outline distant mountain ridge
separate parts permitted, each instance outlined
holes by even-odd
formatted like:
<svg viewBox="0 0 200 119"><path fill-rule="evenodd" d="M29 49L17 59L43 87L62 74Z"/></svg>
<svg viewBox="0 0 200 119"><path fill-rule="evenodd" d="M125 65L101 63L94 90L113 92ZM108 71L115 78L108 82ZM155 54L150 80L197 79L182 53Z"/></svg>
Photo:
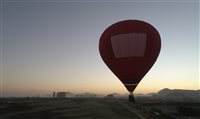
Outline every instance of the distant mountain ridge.
<svg viewBox="0 0 200 119"><path fill-rule="evenodd" d="M200 90L188 90L176 89L172 89L164 88L156 93L152 93L144 94L140 93L136 94L133 95L137 98L136 99L146 98L150 99L163 101L176 102L199 102L200 104ZM85 98L94 97L98 97L115 98L127 98L129 94L123 94L115 93L111 93L105 96L106 95L99 95L95 93L91 93L87 92L86 93L76 94L69 92L65 92L65 96L66 98L75 97Z"/></svg>
<svg viewBox="0 0 200 119"><path fill-rule="evenodd" d="M171 89L166 88L161 90L160 90L156 95L155 97L163 100L166 100L180 102L188 102L186 101L190 102L192 101L193 102L200 102L200 90L187 90L175 89L171 90Z"/></svg>
<svg viewBox="0 0 200 119"><path fill-rule="evenodd" d="M189 90L175 89L171 89L165 88L161 90L156 93L152 93L144 94L140 93L138 94L134 94L134 96L140 100L142 98L146 98L154 100L158 100L168 102L199 102L200 104L200 90ZM120 95L122 94L114 93L110 93L112 94L108 94L107 97L118 98L127 98L128 96L128 94Z"/></svg>

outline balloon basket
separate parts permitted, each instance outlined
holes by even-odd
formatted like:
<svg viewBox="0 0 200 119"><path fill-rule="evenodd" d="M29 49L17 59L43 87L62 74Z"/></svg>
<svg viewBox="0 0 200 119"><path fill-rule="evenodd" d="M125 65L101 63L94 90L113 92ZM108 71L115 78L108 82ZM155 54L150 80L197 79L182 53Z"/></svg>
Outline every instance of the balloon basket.
<svg viewBox="0 0 200 119"><path fill-rule="evenodd" d="M133 92L130 92L129 97L129 102L135 102L135 98Z"/></svg>

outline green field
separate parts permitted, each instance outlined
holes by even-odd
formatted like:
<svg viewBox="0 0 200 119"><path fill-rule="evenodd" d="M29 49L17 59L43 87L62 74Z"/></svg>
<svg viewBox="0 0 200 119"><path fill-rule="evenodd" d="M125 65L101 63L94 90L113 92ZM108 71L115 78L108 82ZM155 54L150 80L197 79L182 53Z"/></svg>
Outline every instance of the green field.
<svg viewBox="0 0 200 119"><path fill-rule="evenodd" d="M45 99L19 99L1 100L0 109L0 119L142 119L136 115L131 109L130 111L129 103L127 100L123 99L116 99L94 98L77 98L55 99L50 99L52 98L47 99L43 98Z"/></svg>

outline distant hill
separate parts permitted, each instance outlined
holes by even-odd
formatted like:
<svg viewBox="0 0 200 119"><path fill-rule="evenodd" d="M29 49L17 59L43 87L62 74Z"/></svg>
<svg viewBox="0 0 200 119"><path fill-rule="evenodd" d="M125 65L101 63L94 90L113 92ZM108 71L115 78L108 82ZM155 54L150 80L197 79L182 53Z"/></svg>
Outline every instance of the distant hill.
<svg viewBox="0 0 200 119"><path fill-rule="evenodd" d="M190 90L172 89L165 88L157 92L159 93L152 93L144 94L140 93L136 94L134 92L134 97L135 95L137 101L137 99L140 100L144 99L147 100L156 101L173 102L199 102L200 104L200 90ZM69 92L65 92L66 96L65 96L66 98L71 97L87 98L94 97L92 98L96 97L115 98L128 98L128 92L127 94L111 93L107 95L98 95L100 94L85 92L87 93L76 94Z"/></svg>
<svg viewBox="0 0 200 119"><path fill-rule="evenodd" d="M85 92L87 93L77 94L76 97L88 98L89 97L97 97L97 94L93 93Z"/></svg>
<svg viewBox="0 0 200 119"><path fill-rule="evenodd" d="M172 90L167 88L160 90L156 95L155 97L166 101L184 102L200 102L200 90L186 90L176 89Z"/></svg>

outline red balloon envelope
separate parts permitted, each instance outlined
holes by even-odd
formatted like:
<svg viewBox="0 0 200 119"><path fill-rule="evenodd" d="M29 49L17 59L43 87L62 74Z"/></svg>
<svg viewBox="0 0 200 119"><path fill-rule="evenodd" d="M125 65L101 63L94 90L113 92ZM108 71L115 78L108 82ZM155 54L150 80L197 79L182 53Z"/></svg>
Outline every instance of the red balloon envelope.
<svg viewBox="0 0 200 119"><path fill-rule="evenodd" d="M154 64L159 54L161 46L161 43L160 36L157 30L151 25L143 21L135 20L125 20L127 21L122 21L114 24L107 28L103 33L100 39L99 44L99 48L100 54L102 58L105 63L110 69L121 81L125 86L129 92L133 92L141 80Z"/></svg>

